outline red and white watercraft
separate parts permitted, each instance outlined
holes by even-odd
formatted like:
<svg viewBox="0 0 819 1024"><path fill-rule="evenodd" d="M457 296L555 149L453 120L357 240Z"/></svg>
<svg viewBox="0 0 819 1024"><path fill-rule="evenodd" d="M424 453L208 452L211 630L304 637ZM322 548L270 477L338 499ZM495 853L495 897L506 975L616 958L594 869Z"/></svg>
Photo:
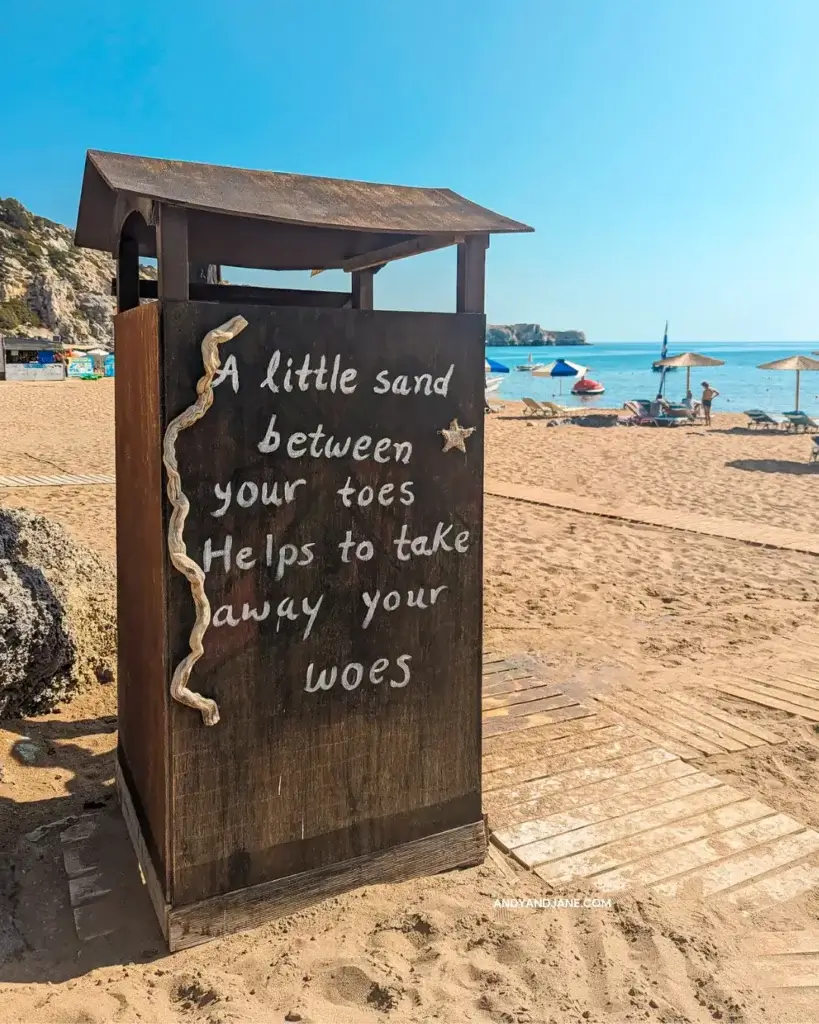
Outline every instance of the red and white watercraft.
<svg viewBox="0 0 819 1024"><path fill-rule="evenodd" d="M572 394L579 395L596 395L605 393L605 386L601 383L593 380L587 377L583 377L576 382L572 388Z"/></svg>

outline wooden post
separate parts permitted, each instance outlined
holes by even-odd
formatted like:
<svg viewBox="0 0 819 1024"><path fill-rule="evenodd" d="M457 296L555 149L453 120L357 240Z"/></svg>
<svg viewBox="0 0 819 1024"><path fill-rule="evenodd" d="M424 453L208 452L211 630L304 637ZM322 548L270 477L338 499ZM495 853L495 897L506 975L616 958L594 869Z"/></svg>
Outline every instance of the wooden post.
<svg viewBox="0 0 819 1024"><path fill-rule="evenodd" d="M139 306L139 245L138 240L126 221L123 225L120 237L117 258L117 312L120 313Z"/></svg>
<svg viewBox="0 0 819 1024"><path fill-rule="evenodd" d="M489 235L476 235L469 237L457 246L457 281L456 312L485 313L485 252L489 244Z"/></svg>
<svg viewBox="0 0 819 1024"><path fill-rule="evenodd" d="M157 224L158 296L160 300L189 300L188 236L187 211L182 208L160 203Z"/></svg>
<svg viewBox="0 0 819 1024"><path fill-rule="evenodd" d="M370 310L374 309L374 275L379 268L371 268L352 272L352 308Z"/></svg>

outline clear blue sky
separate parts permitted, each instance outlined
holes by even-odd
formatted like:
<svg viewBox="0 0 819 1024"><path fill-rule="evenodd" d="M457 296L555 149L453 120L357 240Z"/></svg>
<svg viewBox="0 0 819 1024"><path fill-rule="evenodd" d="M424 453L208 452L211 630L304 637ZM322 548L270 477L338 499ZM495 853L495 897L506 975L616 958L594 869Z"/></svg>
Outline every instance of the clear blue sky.
<svg viewBox="0 0 819 1024"><path fill-rule="evenodd" d="M153 0L131 3L46 0L2 3L4 59L0 65L0 195L14 195L39 214L73 225L86 148L399 183L447 186L536 228L536 235L494 238L488 257L487 311L491 322L536 321L549 328L584 328L591 340L656 338L669 317L674 340L819 338L819 2L815 0L422 0L402 4L381 0L202 0L198 4ZM377 278L377 305L400 308L453 308L454 256L448 251L394 264Z"/></svg>

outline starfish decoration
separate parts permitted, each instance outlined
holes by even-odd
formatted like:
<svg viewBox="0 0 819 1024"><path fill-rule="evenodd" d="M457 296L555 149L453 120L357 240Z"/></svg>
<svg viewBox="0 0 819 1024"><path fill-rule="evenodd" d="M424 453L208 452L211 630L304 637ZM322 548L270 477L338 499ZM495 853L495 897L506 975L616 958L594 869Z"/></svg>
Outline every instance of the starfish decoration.
<svg viewBox="0 0 819 1024"><path fill-rule="evenodd" d="M456 418L450 422L449 428L438 431L444 438L444 442L443 452L447 452L454 449L466 453L465 440L475 432L475 428L471 427L465 428L460 426Z"/></svg>

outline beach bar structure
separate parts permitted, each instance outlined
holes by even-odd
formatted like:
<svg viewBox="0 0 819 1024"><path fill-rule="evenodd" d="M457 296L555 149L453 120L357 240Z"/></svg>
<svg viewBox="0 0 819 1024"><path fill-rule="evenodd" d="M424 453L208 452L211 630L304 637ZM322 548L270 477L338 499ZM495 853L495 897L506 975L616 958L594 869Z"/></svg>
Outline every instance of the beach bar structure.
<svg viewBox="0 0 819 1024"><path fill-rule="evenodd" d="M87 157L76 234L76 244L110 252L116 257L116 420L119 731L117 777L123 812L161 926L172 951L254 925L354 887L476 864L486 853L480 789L481 581L484 372L484 269L490 233L531 230L444 189L400 187L90 152ZM376 273L389 262L456 245L455 313L375 310ZM222 284L219 267L350 272L349 291L301 290ZM140 281L139 259L157 258L158 280Z"/></svg>
<svg viewBox="0 0 819 1024"><path fill-rule="evenodd" d="M59 339L51 338L7 336L0 336L0 379L11 381L61 381L65 379L66 373L63 354L65 347Z"/></svg>

